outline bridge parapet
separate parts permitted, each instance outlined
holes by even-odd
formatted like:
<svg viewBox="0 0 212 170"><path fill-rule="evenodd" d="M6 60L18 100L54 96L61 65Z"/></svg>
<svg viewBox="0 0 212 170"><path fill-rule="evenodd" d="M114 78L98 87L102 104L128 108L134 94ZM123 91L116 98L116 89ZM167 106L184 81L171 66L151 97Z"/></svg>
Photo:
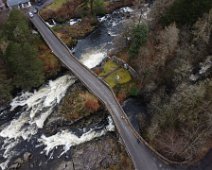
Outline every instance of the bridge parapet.
<svg viewBox="0 0 212 170"><path fill-rule="evenodd" d="M62 46L65 47L68 52L72 58L95 77L100 80L105 87L110 91L117 104L120 108L121 112L124 117L124 120L122 121L126 121L127 124L132 133L136 138L138 141L142 143L157 156L160 160L166 164L175 164L179 165L180 164L184 164L188 162L178 162L172 161L166 158L158 152L143 139L140 134L136 131L128 118L128 117L122 108L122 107L118 101L114 92L113 93L113 89L102 79L97 76L94 72L84 65L75 57L74 56L71 51L63 41L48 27L43 19L39 14L38 16L43 23L45 24L46 28L50 30L54 36L58 39ZM97 96L105 105L108 110L111 114L112 118L115 119L115 114L114 114L112 109L107 105L109 104L104 102L101 98ZM88 85L84 82L82 80L82 82L87 88L90 92L95 94L95 92L90 89ZM118 126L116 126L117 129L120 133L120 130ZM49 45L47 41L48 46L51 48L51 44L50 43ZM122 139L125 144L126 146L124 139ZM129 152L127 153L131 156ZM65 62L64 64L66 65Z"/></svg>

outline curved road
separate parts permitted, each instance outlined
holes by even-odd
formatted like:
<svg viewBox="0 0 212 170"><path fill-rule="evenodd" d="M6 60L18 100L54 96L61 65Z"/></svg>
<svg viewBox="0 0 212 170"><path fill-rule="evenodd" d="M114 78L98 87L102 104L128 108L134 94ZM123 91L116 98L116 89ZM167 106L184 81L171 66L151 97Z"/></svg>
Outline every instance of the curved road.
<svg viewBox="0 0 212 170"><path fill-rule="evenodd" d="M30 18L31 21L40 33L50 48L53 52L62 62L68 68L83 82L85 86L103 102L109 111L115 124L118 131L122 139L127 151L131 158L134 164L136 170L148 170L169 169L167 165L166 165L155 156L143 143L138 141L131 128L127 120L122 118L125 115L123 110L119 103L115 99L112 91L99 79L86 68L72 55L68 49L53 33L43 21L41 17L35 14L34 17Z"/></svg>

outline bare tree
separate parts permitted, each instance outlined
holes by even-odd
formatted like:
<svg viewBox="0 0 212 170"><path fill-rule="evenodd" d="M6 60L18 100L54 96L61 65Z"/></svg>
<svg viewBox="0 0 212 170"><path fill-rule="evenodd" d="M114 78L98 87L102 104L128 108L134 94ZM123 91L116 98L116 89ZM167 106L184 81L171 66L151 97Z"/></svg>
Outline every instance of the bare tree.
<svg viewBox="0 0 212 170"><path fill-rule="evenodd" d="M195 23L194 28L193 35L194 33L195 39L193 40L199 41L199 39L201 39L207 44L209 44L211 34L212 30L212 9L211 9L208 14L206 14Z"/></svg>
<svg viewBox="0 0 212 170"><path fill-rule="evenodd" d="M159 44L158 48L160 52L160 56L161 56L159 60L163 66L164 64L168 58L176 49L178 45L179 37L179 29L177 28L175 22L160 32L158 39L159 39Z"/></svg>

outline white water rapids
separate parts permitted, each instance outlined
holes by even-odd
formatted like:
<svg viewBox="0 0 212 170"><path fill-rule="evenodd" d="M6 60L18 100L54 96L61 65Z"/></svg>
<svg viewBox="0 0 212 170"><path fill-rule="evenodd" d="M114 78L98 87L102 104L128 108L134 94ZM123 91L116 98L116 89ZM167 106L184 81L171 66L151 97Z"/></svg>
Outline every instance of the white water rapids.
<svg viewBox="0 0 212 170"><path fill-rule="evenodd" d="M4 160L0 160L0 166L2 170L7 169L10 162L13 157L19 155L18 151L16 151L16 147L20 142L25 141L29 141L33 136L37 134L38 130L43 128L45 122L65 95L67 90L76 80L75 76L65 75L60 77L53 81L49 81L49 83L43 87L33 93L25 92L13 99L9 106L11 106L10 111L14 111L17 107L21 107L21 113L19 117L11 121L0 126L0 137L3 138L3 143L0 149L2 153L0 156L4 158ZM70 147L89 141L97 137L104 135L108 131L114 130L114 127L110 118L109 119L109 125L104 129L100 131L91 130L83 134L79 137L67 129L67 130L60 131L54 135L48 137L42 134L38 140L40 146L45 145L45 154L48 155L55 147L60 146L64 146L64 149L61 155L68 151ZM100 62L101 62L102 57L96 61L95 58L88 58L81 62L85 63L90 69Z"/></svg>
<svg viewBox="0 0 212 170"><path fill-rule="evenodd" d="M40 131L45 128L45 123L65 95L68 89L76 80L75 76L65 75L53 81L49 81L49 83L33 93L25 92L13 99L10 105L10 112L14 112L18 110L14 119L0 126L0 142L2 145L0 149L0 166L2 170L7 169L11 161L22 153L17 149L20 144L24 142L28 142L36 140L35 144L32 142L32 147L43 147L41 154L46 154L50 159L53 155L54 149L62 146L63 148L59 157L66 153L70 148L106 134L109 131L114 131L114 126L110 117L108 117L108 124L105 128L98 130L91 129L80 136L77 136L71 129L59 130L52 136L47 136L44 132ZM100 64L103 59L107 56L107 51L112 47L107 45L112 43L112 37L116 36L120 34L120 28L124 21L124 13L132 13L133 11L131 8L127 7L116 11L112 15L109 14L103 17L99 18L100 22L104 23L99 33L93 34L96 35L94 39L89 37L80 43L78 41L78 48L76 49L80 61L89 68L92 68ZM71 25L75 24L81 20L72 19L69 23ZM53 25L48 24L51 28L57 24L53 21ZM0 112L0 116L5 114ZM79 52L82 49L87 49L83 51Z"/></svg>

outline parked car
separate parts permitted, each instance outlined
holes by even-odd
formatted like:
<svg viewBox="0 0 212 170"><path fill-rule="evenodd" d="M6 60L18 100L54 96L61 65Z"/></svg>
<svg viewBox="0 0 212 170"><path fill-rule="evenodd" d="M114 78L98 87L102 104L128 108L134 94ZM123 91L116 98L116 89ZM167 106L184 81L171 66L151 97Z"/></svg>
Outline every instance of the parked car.
<svg viewBox="0 0 212 170"><path fill-rule="evenodd" d="M28 14L30 18L33 18L34 16L32 12L29 12Z"/></svg>
<svg viewBox="0 0 212 170"><path fill-rule="evenodd" d="M129 69L129 65L125 63L124 66L125 69Z"/></svg>
<svg viewBox="0 0 212 170"><path fill-rule="evenodd" d="M33 9L33 13L36 14L38 13L38 10L35 6Z"/></svg>

